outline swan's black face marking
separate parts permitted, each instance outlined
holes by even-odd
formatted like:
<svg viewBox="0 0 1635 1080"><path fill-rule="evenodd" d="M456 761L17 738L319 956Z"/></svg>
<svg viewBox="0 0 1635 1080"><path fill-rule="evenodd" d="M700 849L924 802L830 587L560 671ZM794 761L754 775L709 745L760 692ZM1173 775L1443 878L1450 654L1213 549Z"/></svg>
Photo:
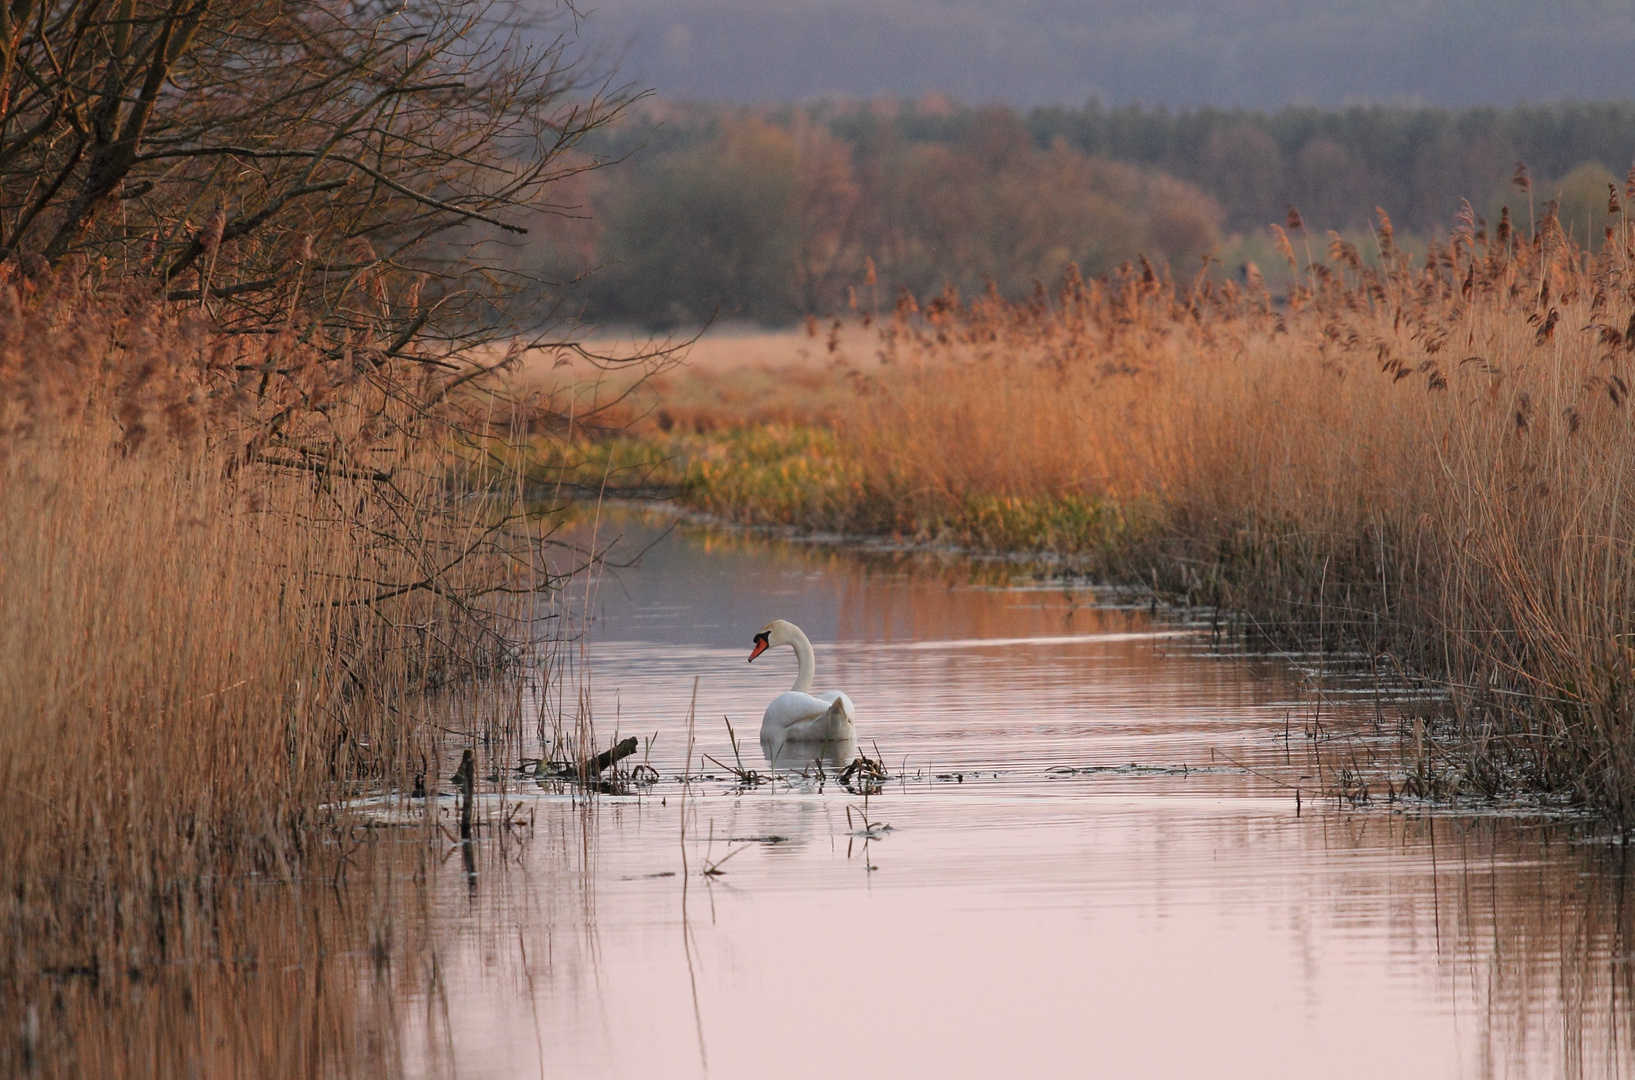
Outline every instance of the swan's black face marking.
<svg viewBox="0 0 1635 1080"><path fill-rule="evenodd" d="M753 640L754 644L754 648L747 660L752 661L769 647L768 640L768 635L765 631L754 636Z"/></svg>

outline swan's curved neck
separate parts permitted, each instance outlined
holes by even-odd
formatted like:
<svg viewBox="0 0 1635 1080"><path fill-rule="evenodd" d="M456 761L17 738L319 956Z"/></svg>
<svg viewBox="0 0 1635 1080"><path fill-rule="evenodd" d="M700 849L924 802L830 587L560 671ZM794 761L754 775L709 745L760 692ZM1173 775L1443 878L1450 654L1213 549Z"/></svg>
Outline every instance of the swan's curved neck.
<svg viewBox="0 0 1635 1080"><path fill-rule="evenodd" d="M798 692L810 692L815 672L815 660L811 644L806 635L797 627L791 626L791 638L790 643L796 655L798 663L798 674L792 690Z"/></svg>

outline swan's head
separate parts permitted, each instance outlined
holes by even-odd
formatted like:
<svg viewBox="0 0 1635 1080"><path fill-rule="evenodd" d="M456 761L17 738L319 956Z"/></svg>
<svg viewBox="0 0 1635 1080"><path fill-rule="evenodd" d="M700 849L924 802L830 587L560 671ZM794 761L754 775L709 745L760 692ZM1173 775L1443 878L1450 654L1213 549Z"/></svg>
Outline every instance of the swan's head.
<svg viewBox="0 0 1635 1080"><path fill-rule="evenodd" d="M794 644L796 631L793 625L780 618L766 625L753 637L753 649L747 660L752 661L769 648Z"/></svg>

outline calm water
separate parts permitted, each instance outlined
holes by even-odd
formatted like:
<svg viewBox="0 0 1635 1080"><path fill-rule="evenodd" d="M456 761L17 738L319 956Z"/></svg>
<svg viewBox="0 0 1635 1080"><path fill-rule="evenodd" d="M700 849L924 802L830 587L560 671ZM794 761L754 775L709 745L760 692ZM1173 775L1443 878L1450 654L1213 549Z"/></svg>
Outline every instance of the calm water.
<svg viewBox="0 0 1635 1080"><path fill-rule="evenodd" d="M532 838L516 845L481 839L473 877L453 857L431 872L435 979L401 1006L407 1072L472 1077L1049 1076L1158 1077L1621 1077L1632 1057L1630 927L1621 851L1584 824L1376 803L1356 810L1315 797L1338 769L1384 747L1369 718L1393 710L1366 681L1329 676L1313 657L1248 656L1199 627L1152 617L1144 607L1091 606L1091 593L1012 580L1004 569L865 561L827 551L692 532L661 538L634 567L575 584L582 629L567 708L594 719L598 746L635 734L661 778L645 795L578 798L525 788L507 794L508 813L532 815ZM753 633L775 616L799 623L817 644L817 689L844 689L857 704L861 745L887 762L893 777L869 799L811 778L741 791L720 763L733 763L729 716L746 766L765 769L756 740L761 709L795 677L789 649L746 663ZM694 784L682 785L695 680ZM627 551L648 542L643 525L624 523ZM1315 708L1329 739L1309 739Z"/></svg>

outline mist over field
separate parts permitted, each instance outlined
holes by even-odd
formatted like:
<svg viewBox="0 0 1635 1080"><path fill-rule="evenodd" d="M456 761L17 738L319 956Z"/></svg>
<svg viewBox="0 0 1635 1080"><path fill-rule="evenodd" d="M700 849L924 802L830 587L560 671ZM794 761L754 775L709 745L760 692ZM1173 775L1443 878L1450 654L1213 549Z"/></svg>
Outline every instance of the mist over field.
<svg viewBox="0 0 1635 1080"><path fill-rule="evenodd" d="M621 75L665 95L753 103L830 97L913 96L936 91L970 103L1003 102L1021 107L1101 100L1181 107L1203 105L1273 108L1288 104L1332 106L1362 102L1459 106L1573 99L1616 100L1635 94L1635 9L1612 0L1575 0L1547 5L1510 0L1345 0L1320 5L1281 0L894 0L606 0L582 9L585 38L621 58Z"/></svg>

